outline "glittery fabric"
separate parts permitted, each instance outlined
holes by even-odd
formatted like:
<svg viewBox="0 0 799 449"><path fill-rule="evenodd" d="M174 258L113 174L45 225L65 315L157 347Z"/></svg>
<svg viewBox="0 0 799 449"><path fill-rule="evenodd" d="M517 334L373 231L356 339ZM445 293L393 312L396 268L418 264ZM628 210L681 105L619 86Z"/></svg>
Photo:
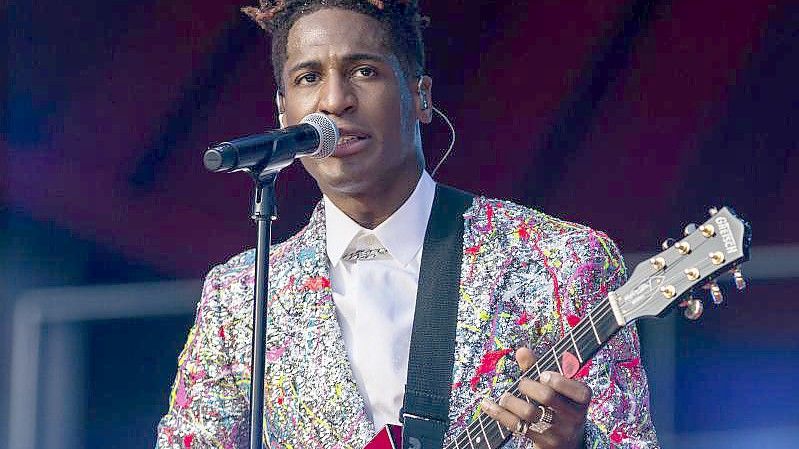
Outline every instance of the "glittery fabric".
<svg viewBox="0 0 799 449"><path fill-rule="evenodd" d="M455 360L450 415L452 422L447 441L465 427L474 417L482 396L498 397L520 373L513 359L513 349L527 344L540 353L548 349L598 301L622 284L627 274L616 247L604 234L512 203L478 197L466 213ZM335 312L325 255L324 210L320 203L306 228L272 250L268 313L265 423L268 444L273 448L362 448L375 434L351 371ZM213 269L207 276L193 328L180 358L169 407L158 428L157 448L247 448L248 402L254 251L248 251ZM575 376L590 385L594 394L586 426L586 448L658 448L650 413L646 376L640 362L639 344L634 327L628 325ZM505 447L532 447L528 439L513 439Z"/></svg>

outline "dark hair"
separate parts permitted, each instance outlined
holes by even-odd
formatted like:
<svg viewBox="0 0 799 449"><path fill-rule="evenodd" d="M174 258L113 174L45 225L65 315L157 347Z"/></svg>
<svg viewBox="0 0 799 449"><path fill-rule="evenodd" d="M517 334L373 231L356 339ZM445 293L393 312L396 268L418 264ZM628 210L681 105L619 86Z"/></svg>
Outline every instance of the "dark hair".
<svg viewBox="0 0 799 449"><path fill-rule="evenodd" d="M386 45L397 57L406 76L411 77L423 75L425 67L424 49L421 32L428 22L427 18L420 16L417 0L264 0L260 0L260 7L246 7L241 10L272 35L271 49L273 70L276 83L282 89L281 79L283 67L287 58L286 51L289 30L300 17L319 10L329 8L339 8L357 12L372 17L380 22L387 34Z"/></svg>

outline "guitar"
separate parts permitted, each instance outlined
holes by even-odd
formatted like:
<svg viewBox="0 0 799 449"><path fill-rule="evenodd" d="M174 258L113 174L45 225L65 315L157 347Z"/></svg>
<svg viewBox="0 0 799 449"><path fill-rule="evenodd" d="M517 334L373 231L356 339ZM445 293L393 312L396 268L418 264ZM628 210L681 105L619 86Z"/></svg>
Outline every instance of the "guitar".
<svg viewBox="0 0 799 449"><path fill-rule="evenodd" d="M751 226L725 207L719 210L710 208L711 218L700 226L690 225L686 228L684 238L676 242L670 239L663 243L663 251L648 260L637 265L626 283L595 306L558 342L521 376L537 380L543 371L557 371L570 378L617 332L628 324L640 318L662 317L675 306L683 307L686 318L694 320L699 318L703 311L703 302L696 297L699 288L708 289L714 303L722 303L723 295L715 279L728 271L732 273L736 287L741 290L747 286L738 265L748 260L751 241ZM497 449L512 436L512 431L482 412L443 449ZM401 449L402 426L388 424L366 445L365 449ZM518 380L507 391L518 396Z"/></svg>

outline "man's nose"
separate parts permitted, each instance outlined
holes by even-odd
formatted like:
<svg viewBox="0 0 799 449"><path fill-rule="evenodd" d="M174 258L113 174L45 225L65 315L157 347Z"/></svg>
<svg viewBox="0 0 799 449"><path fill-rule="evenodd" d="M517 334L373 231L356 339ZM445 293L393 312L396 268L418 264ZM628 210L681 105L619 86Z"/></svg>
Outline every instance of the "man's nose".
<svg viewBox="0 0 799 449"><path fill-rule="evenodd" d="M357 103L357 99L346 77L336 75L330 76L320 91L320 96L318 104L318 112L320 112L332 115L340 116L354 109Z"/></svg>

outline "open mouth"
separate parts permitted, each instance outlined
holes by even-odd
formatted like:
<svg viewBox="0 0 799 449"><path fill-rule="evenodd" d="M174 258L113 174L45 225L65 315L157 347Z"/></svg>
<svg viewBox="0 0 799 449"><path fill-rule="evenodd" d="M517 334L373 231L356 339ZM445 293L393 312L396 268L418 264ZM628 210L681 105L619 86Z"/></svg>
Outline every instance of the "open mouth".
<svg viewBox="0 0 799 449"><path fill-rule="evenodd" d="M353 135L347 135L345 136L340 136L337 142L337 145L345 145L353 143L361 140L365 140L366 138L365 136Z"/></svg>
<svg viewBox="0 0 799 449"><path fill-rule="evenodd" d="M334 152L334 156L340 156L338 157L348 156L360 152L367 145L366 141L368 141L370 137L369 135L364 133L350 130L343 130L337 142Z"/></svg>

